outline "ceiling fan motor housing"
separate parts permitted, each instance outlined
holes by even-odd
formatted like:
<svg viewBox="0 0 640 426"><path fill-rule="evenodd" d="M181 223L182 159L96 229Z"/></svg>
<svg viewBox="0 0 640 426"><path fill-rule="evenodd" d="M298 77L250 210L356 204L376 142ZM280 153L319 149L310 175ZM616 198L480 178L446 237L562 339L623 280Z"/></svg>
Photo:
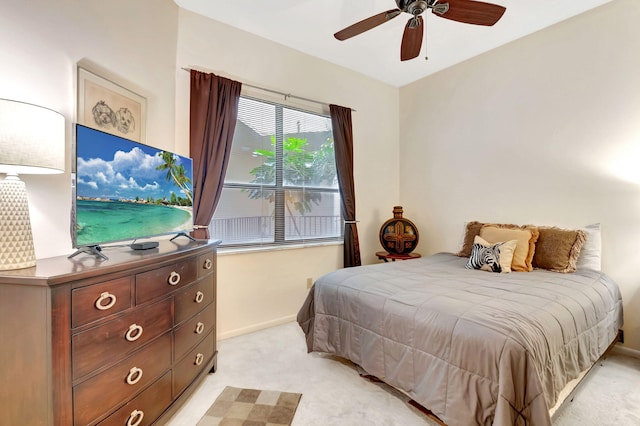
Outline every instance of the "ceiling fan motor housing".
<svg viewBox="0 0 640 426"><path fill-rule="evenodd" d="M396 0L396 5L397 3L399 9L403 11L417 16L421 14L426 11L429 6L428 2L424 0Z"/></svg>

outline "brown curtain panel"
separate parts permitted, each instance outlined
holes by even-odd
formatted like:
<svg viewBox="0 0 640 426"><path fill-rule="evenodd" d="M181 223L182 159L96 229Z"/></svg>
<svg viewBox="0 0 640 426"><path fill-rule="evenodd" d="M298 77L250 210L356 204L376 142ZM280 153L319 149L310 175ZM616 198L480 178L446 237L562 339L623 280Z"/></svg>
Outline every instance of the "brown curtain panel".
<svg viewBox="0 0 640 426"><path fill-rule="evenodd" d="M190 103L190 153L193 159L193 203L194 225L193 237L200 239L210 239L208 226L213 216L216 207L221 195L229 159L233 137L235 131L241 87L241 83L212 74L191 70Z"/></svg>
<svg viewBox="0 0 640 426"><path fill-rule="evenodd" d="M330 105L330 110L334 139L334 145L337 174L342 200L342 214L345 221L344 236L344 267L361 266L361 261L358 234L356 222L356 209L353 170L353 139L351 109L335 105Z"/></svg>

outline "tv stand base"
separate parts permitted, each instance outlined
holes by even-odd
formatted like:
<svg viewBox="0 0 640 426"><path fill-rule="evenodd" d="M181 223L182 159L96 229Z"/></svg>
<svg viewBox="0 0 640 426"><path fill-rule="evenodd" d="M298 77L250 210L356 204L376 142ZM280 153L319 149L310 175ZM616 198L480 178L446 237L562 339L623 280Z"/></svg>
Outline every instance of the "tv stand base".
<svg viewBox="0 0 640 426"><path fill-rule="evenodd" d="M107 256L102 253L102 248L98 245L92 245L88 246L78 247L77 251L67 257L70 259L82 253L86 253L101 258L105 260L109 260Z"/></svg>
<svg viewBox="0 0 640 426"><path fill-rule="evenodd" d="M169 240L172 241L177 238L181 236L187 237L188 239L192 241L196 241L195 239L185 232L180 232L178 233Z"/></svg>

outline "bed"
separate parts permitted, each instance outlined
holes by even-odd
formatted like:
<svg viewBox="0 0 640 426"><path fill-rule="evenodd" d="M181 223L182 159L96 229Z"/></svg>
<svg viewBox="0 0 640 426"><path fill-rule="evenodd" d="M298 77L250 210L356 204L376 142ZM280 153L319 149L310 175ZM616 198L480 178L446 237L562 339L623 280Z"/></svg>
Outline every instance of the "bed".
<svg viewBox="0 0 640 426"><path fill-rule="evenodd" d="M419 259L342 269L325 275L316 281L298 314L297 320L305 334L308 351L328 353L348 359L371 375L404 392L450 426L465 425L551 425L550 412L565 385L593 365L615 341L622 322L622 302L618 286L604 273L589 269L564 274L540 269L525 273L499 274L465 268L469 259L449 253L439 253Z"/></svg>

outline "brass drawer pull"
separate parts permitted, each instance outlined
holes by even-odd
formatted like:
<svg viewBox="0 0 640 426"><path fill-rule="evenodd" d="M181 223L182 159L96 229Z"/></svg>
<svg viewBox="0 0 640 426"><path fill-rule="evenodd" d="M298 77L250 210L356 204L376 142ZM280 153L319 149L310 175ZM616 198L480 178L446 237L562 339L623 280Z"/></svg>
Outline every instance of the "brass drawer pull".
<svg viewBox="0 0 640 426"><path fill-rule="evenodd" d="M134 342L135 341L141 337L143 332L143 327L139 325L135 324L133 324L129 326L128 330L125 335L125 339L130 342Z"/></svg>
<svg viewBox="0 0 640 426"><path fill-rule="evenodd" d="M204 300L204 293L200 291L199 290L196 294L195 298L195 302L199 304Z"/></svg>
<svg viewBox="0 0 640 426"><path fill-rule="evenodd" d="M198 353L196 356L195 361L195 365L199 366L203 363L204 359L204 355L202 353Z"/></svg>
<svg viewBox="0 0 640 426"><path fill-rule="evenodd" d="M139 426L141 423L144 417L144 412L141 410L135 410L133 411L132 411L127 421L126 426Z"/></svg>
<svg viewBox="0 0 640 426"><path fill-rule="evenodd" d="M137 367L132 367L129 373L126 378L126 382L130 385L134 385L140 381L143 375L143 370Z"/></svg>
<svg viewBox="0 0 640 426"><path fill-rule="evenodd" d="M202 331L203 333L205 327L204 323L200 322L198 322L195 329L195 333L198 334L202 334Z"/></svg>
<svg viewBox="0 0 640 426"><path fill-rule="evenodd" d="M181 278L180 274L174 271L172 271L168 278L168 283L173 286L177 285L180 282Z"/></svg>
<svg viewBox="0 0 640 426"><path fill-rule="evenodd" d="M117 299L115 295L108 292L103 292L98 299L97 299L95 303L95 307L99 310L105 311L111 308L115 305ZM106 301L109 300L106 304L104 302Z"/></svg>
<svg viewBox="0 0 640 426"><path fill-rule="evenodd" d="M203 268L204 266L204 269L208 270L212 269L213 263L211 259L207 258L204 263Z"/></svg>

